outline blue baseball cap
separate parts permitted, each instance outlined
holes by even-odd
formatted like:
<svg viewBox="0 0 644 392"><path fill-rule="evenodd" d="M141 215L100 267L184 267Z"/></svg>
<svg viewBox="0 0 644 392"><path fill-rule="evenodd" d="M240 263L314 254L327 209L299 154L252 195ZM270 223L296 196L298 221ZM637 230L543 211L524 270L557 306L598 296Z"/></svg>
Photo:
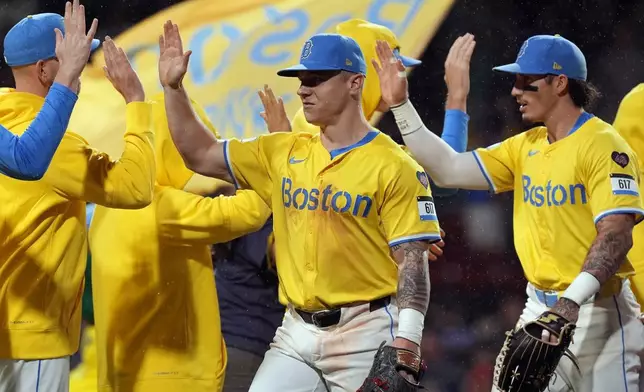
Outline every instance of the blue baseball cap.
<svg viewBox="0 0 644 392"><path fill-rule="evenodd" d="M278 76L293 77L297 76L299 71L336 71L341 70L366 75L366 64L361 49L355 40L349 37L338 34L318 34L311 37L304 45L301 53L300 64L295 65L277 72Z"/></svg>
<svg viewBox="0 0 644 392"><path fill-rule="evenodd" d="M520 49L515 63L495 67L493 70L515 74L538 75L552 74L557 75L564 75L571 79L586 81L587 77L587 67L585 57L579 48L572 42L558 35L538 35L529 38L523 44Z"/></svg>
<svg viewBox="0 0 644 392"><path fill-rule="evenodd" d="M53 13L40 13L42 14L30 15L24 18L11 28L4 38L4 60L11 67L21 66L33 64L41 60L48 60L56 57L55 51L56 45L56 41L54 29L57 28L64 34L65 33L63 16ZM92 51L100 46L100 41L97 39L93 39L91 46Z"/></svg>

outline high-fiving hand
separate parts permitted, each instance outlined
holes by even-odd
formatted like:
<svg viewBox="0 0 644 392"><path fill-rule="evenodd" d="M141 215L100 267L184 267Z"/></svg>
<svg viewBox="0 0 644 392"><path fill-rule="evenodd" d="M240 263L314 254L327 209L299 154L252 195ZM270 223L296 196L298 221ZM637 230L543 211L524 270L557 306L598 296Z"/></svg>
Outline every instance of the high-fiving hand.
<svg viewBox="0 0 644 392"><path fill-rule="evenodd" d="M55 53L60 65L59 71L55 81L69 87L73 86L77 88L80 75L87 63L90 55L91 46L98 27L98 20L94 19L88 32L86 29L85 10L78 0L73 0L73 4L69 1L65 3L64 22L65 33L55 28L56 42L56 46Z"/></svg>
<svg viewBox="0 0 644 392"><path fill-rule="evenodd" d="M468 33L457 38L449 51L445 64L445 80L448 90L448 109L459 109L464 110L465 102L469 93L470 87L470 67L471 59L476 43L473 35ZM450 101L454 104L458 107L450 107Z"/></svg>
<svg viewBox="0 0 644 392"><path fill-rule="evenodd" d="M159 37L160 56L158 65L159 77L161 85L166 88L178 89L181 85L184 77L187 71L189 59L192 52L189 50L185 52L183 50L182 39L177 25L168 20L164 25L164 31L163 35Z"/></svg>
<svg viewBox="0 0 644 392"><path fill-rule="evenodd" d="M265 110L259 114L264 120L266 122L269 133L282 132L291 132L291 125L286 112L282 98L276 98L271 88L266 84L263 89L258 91L258 95Z"/></svg>
<svg viewBox="0 0 644 392"><path fill-rule="evenodd" d="M127 57L122 48L117 47L110 37L107 36L103 46L106 66L103 67L105 75L112 84L115 89L121 94L127 103L135 101L141 102L145 100L145 93L141 82L138 76L132 67Z"/></svg>
<svg viewBox="0 0 644 392"><path fill-rule="evenodd" d="M382 100L389 106L396 106L405 102L408 98L408 83L404 65L400 59L396 57L388 43L384 41L377 41L376 47L376 51L379 62L373 59L372 63L375 68L380 80Z"/></svg>

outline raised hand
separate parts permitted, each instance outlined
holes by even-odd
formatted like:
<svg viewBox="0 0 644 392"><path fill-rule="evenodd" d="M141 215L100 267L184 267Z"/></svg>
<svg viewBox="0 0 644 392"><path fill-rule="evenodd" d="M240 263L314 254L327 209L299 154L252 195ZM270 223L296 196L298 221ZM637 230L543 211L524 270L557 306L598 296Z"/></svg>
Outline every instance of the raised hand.
<svg viewBox="0 0 644 392"><path fill-rule="evenodd" d="M286 112L282 98L276 98L272 90L268 85L264 85L263 90L259 90L258 94L264 108L264 111L259 114L264 120L266 122L269 133L282 132L291 132L291 125Z"/></svg>
<svg viewBox="0 0 644 392"><path fill-rule="evenodd" d="M181 85L187 70L189 59L192 52L187 50L184 54L181 36L177 25L168 20L164 25L164 31L163 35L159 37L160 56L158 65L159 77L161 85L166 88L178 89Z"/></svg>
<svg viewBox="0 0 644 392"><path fill-rule="evenodd" d="M77 81L88 61L90 54L92 43L98 27L98 20L94 18L89 30L86 30L85 11L84 6L79 4L79 0L73 0L73 4L69 1L65 3L64 22L65 34L58 29L55 29L56 39L56 47L55 52L60 65L59 71L55 81L69 87L78 85Z"/></svg>
<svg viewBox="0 0 644 392"><path fill-rule="evenodd" d="M449 52L445 64L445 80L448 89L447 104L447 109L459 109L465 111L465 107L470 88L470 67L471 59L476 43L473 35L468 33L456 39Z"/></svg>
<svg viewBox="0 0 644 392"><path fill-rule="evenodd" d="M145 101L145 93L141 82L138 76L132 67L127 57L122 48L117 47L111 38L107 36L103 45L106 66L103 67L105 75L112 84L115 89L121 94L127 103L135 101Z"/></svg>
<svg viewBox="0 0 644 392"><path fill-rule="evenodd" d="M396 57L393 52L388 43L384 41L377 41L376 47L376 51L379 62L374 59L372 61L380 80L381 92L383 101L390 106L396 106L405 102L408 98L408 83L404 65L401 60Z"/></svg>

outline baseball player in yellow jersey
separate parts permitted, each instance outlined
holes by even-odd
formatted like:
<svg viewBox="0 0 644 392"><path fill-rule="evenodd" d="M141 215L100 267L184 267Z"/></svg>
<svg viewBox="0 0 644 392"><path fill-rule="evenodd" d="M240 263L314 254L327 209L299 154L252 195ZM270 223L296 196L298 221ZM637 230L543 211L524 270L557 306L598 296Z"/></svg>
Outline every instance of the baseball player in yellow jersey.
<svg viewBox="0 0 644 392"><path fill-rule="evenodd" d="M628 143L637 155L641 174L644 174L644 84L639 84L624 97L620 105L614 121L613 126ZM637 225L633 231L633 246L628 255L629 259L633 264L636 274L630 277L631 285L636 298L641 307L644 307L644 225Z"/></svg>
<svg viewBox="0 0 644 392"><path fill-rule="evenodd" d="M626 256L632 244L632 228L641 220L643 212L639 192L640 175L635 154L611 126L583 109L596 92L588 83L585 59L578 47L562 37L541 35L529 38L522 46L515 63L494 70L516 74L512 95L517 99L524 121L545 123L490 147L477 149L474 153L456 153L425 127L408 99L406 78L399 72L401 67L384 43L379 44L382 67L380 74L384 100L395 106L394 115L408 146L438 185L474 189L490 189L496 193L514 190L514 230L515 246L528 281L526 307L518 323L522 325L550 311L577 325L570 349L578 359L581 375L576 371L572 362L565 358L560 361L550 391L637 391L640 365L638 355L642 349L642 325L638 320L639 310L627 279L634 271ZM461 53L475 44L470 34L459 38L460 44L452 50ZM542 332L544 340L549 340L551 335Z"/></svg>
<svg viewBox="0 0 644 392"><path fill-rule="evenodd" d="M251 140L216 140L194 115L181 81L186 72L190 51L184 54L177 26L168 21L161 39L159 67L171 134L188 167L202 174L230 180L245 188L253 188L273 209L276 263L280 281L280 301L288 306L284 319L250 389L254 391L291 391L356 390L366 378L381 341L410 352L409 358L417 358L425 314L429 301L428 242L440 241L439 228L427 178L421 168L389 138L367 124L361 109L361 92L366 68L361 51L354 40L337 34L317 34L305 43L299 64L277 74L299 77L301 84L298 93L303 101L306 120L321 127L320 135L298 132L263 135ZM418 376L418 363L411 372L410 377Z"/></svg>
<svg viewBox="0 0 644 392"><path fill-rule="evenodd" d="M255 192L246 190L229 197L207 198L181 190L195 173L186 168L169 135L162 94L151 101L153 122L156 133L157 176L153 202L147 207L136 210L113 209L97 206L89 229L89 243L92 256L92 280L94 299L95 335L98 355L98 391L220 391L226 364L226 351L220 328L220 320L209 244L228 241L261 228L272 212ZM201 108L193 101L192 106L211 133L214 128Z"/></svg>
<svg viewBox="0 0 644 392"><path fill-rule="evenodd" d="M150 106L146 103L142 86L126 57L108 37L104 44L107 76L127 102L126 150L118 161L93 149L78 135L68 131L63 138L44 177L39 181L23 182L0 175L0 301L0 391L66 391L69 383L69 356L78 350L81 311L80 304L86 258L85 201L118 208L141 208L151 202L154 181L154 159L153 132L150 125ZM25 18L10 30L5 40L23 41L24 50L4 54L8 63L23 64L12 68L17 88L0 90L0 122L15 134L21 134L36 116L58 71L57 59L51 57L56 43L54 27L71 34L86 34L84 12L77 0L66 6L65 17L54 14L41 14ZM13 41L11 47L22 47Z"/></svg>
<svg viewBox="0 0 644 392"><path fill-rule="evenodd" d="M644 173L644 84L639 84L625 96L620 104L613 126L629 144L637 155L640 169L640 173ZM636 299L640 306L640 320L644 321L644 225L640 224L633 229L633 246L628 255L628 258L632 263L636 273L630 277L631 286ZM640 373L640 391L644 391L644 378ZM644 361L644 350L640 356L640 360Z"/></svg>

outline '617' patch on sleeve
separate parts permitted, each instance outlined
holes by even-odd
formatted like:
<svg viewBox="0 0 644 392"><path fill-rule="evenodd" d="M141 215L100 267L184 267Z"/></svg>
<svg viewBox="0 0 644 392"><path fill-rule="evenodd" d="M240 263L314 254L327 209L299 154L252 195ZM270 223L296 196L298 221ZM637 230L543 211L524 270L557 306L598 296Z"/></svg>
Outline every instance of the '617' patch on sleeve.
<svg viewBox="0 0 644 392"><path fill-rule="evenodd" d="M639 196L638 184L632 176L625 174L618 174L614 173L610 175L611 187L613 195L626 195Z"/></svg>
<svg viewBox="0 0 644 392"><path fill-rule="evenodd" d="M419 215L421 220L424 221L430 220L435 221L437 220L437 216L434 202L432 197L426 196L417 196L417 202Z"/></svg>

